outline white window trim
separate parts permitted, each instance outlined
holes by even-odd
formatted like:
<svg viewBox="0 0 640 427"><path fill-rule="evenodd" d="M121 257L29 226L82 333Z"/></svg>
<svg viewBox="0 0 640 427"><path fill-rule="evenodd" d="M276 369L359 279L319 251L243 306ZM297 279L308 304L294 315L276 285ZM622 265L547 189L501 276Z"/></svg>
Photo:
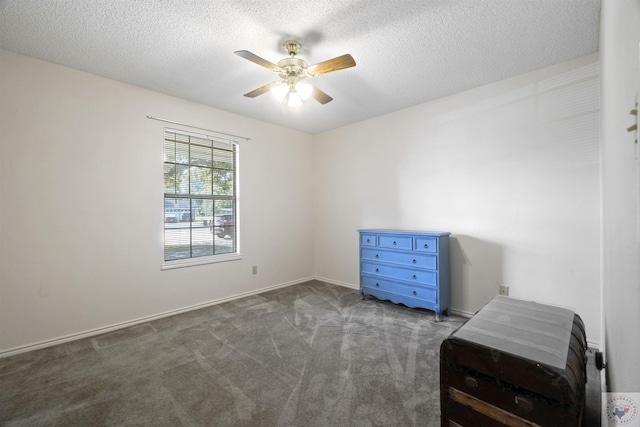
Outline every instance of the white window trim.
<svg viewBox="0 0 640 427"><path fill-rule="evenodd" d="M233 261L242 260L240 230L241 225L239 220L237 220L236 229L236 253L224 254L201 257L167 261L164 258L164 236L162 236L162 261L160 270L165 271L189 267ZM235 161L236 165L235 169L236 175L236 198L235 202L236 218L239 218L241 200L240 193L240 158L239 154L241 142L235 138L222 138L199 132L195 132L185 128L191 126L174 123L179 126L162 127L163 139L166 129L171 129L196 136L204 136L220 140L225 140L237 144ZM164 224L164 195L162 198L162 224ZM164 176L162 172L160 176L162 188L164 187ZM161 157L164 158L164 151ZM203 128L194 128L198 130Z"/></svg>
<svg viewBox="0 0 640 427"><path fill-rule="evenodd" d="M224 254L212 256L200 257L181 260L165 261L161 266L161 270L169 270L187 267L210 264L216 263L223 262L233 261L242 259L242 254L238 252L233 254Z"/></svg>

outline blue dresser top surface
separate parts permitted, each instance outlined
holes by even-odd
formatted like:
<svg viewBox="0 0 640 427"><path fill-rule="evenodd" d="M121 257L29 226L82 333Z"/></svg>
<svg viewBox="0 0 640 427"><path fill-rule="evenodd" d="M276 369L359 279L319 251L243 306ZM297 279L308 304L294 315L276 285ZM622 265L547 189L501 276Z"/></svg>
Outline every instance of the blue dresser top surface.
<svg viewBox="0 0 640 427"><path fill-rule="evenodd" d="M361 233L391 234L409 234L413 235L436 236L448 236L452 233L448 232L428 231L401 230L387 229L359 229L358 232Z"/></svg>

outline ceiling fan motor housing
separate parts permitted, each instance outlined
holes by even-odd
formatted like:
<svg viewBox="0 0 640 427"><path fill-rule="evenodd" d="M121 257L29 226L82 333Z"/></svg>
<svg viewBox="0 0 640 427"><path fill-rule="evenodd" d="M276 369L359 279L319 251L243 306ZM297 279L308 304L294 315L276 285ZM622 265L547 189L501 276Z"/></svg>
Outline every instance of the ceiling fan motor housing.
<svg viewBox="0 0 640 427"><path fill-rule="evenodd" d="M278 62L278 66L282 68L282 71L278 73L281 78L286 79L292 78L301 79L307 76L305 72L308 66L306 62L298 58L290 57L292 58L285 58Z"/></svg>

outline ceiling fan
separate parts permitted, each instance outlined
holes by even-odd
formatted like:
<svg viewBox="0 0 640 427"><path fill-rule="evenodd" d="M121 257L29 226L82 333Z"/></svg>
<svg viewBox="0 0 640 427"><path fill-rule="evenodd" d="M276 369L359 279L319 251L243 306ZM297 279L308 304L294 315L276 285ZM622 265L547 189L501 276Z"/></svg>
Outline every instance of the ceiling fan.
<svg viewBox="0 0 640 427"><path fill-rule="evenodd" d="M269 83L245 94L246 97L254 98L271 90L276 98L288 105L294 107L301 105L302 101L312 97L323 105L334 99L318 88L303 81L304 79L355 66L355 61L351 55L347 54L309 66L306 62L296 56L301 47L300 42L293 40L285 41L283 46L290 56L279 61L277 65L258 56L246 50L240 50L233 53L277 73L281 80Z"/></svg>

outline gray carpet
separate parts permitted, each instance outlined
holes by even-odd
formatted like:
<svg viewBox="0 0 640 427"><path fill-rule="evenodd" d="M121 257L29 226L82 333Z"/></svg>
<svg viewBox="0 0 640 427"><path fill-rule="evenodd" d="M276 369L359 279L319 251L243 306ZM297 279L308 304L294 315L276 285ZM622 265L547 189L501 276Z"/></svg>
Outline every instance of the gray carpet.
<svg viewBox="0 0 640 427"><path fill-rule="evenodd" d="M315 281L305 283L146 323L101 335L23 354L0 359L0 424L4 426L304 426L438 426L440 422L439 397L439 347L441 342L466 319L454 316L443 317L443 322L436 323L432 311L408 308L372 298L361 301L356 290Z"/></svg>

